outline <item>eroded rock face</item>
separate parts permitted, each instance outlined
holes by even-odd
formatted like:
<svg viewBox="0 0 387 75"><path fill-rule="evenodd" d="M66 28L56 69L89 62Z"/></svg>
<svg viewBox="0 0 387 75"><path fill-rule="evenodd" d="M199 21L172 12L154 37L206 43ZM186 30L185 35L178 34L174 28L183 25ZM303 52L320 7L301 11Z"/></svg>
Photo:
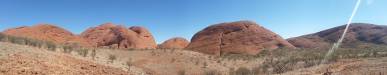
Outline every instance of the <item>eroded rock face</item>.
<svg viewBox="0 0 387 75"><path fill-rule="evenodd" d="M282 47L294 48L296 48L278 35L264 28L253 22L249 21L237 21L239 22L223 23L210 26L199 32L195 34L191 40L191 42L186 49L197 51L209 54L219 55L225 53L246 54L248 54L253 55L259 53L261 50L266 49L274 49Z"/></svg>
<svg viewBox="0 0 387 75"><path fill-rule="evenodd" d="M189 41L181 37L174 37L176 38L172 38L168 40L167 40L158 46L158 48L163 49L182 49L186 47L187 45L188 47Z"/></svg>
<svg viewBox="0 0 387 75"><path fill-rule="evenodd" d="M146 29L142 27L135 26L128 29L123 26L115 25L111 23L101 24L100 26L87 29L86 31L81 34L82 37L88 40L94 45L98 47L108 46L118 48L124 48L143 49L154 49L156 48L156 44L154 39L150 32Z"/></svg>
<svg viewBox="0 0 387 75"><path fill-rule="evenodd" d="M133 26L129 28L131 30L135 32L136 32L137 36L136 37L140 40L136 42L139 42L135 44L138 45L137 48L149 48L154 49L158 46L157 45L155 41L153 36L152 35L146 28L138 26Z"/></svg>
<svg viewBox="0 0 387 75"><path fill-rule="evenodd" d="M53 25L47 24L37 24L39 25L30 26L32 27L27 26L15 28L5 30L3 33L9 35L17 36L22 37L27 37L36 39L41 40L51 41L58 44L68 44L77 43L81 45L82 46L90 46L88 42L85 40L79 37L64 29Z"/></svg>
<svg viewBox="0 0 387 75"><path fill-rule="evenodd" d="M344 39L343 44L341 44L341 47L350 47L352 48L366 45L375 44L379 45L382 44L387 45L387 26L376 25L363 23L353 23L349 28L346 36ZM329 29L312 34L302 36L288 39L288 41L294 45L295 46L301 48L330 48L334 42L335 44L339 38L342 34L345 28L345 24L341 26Z"/></svg>

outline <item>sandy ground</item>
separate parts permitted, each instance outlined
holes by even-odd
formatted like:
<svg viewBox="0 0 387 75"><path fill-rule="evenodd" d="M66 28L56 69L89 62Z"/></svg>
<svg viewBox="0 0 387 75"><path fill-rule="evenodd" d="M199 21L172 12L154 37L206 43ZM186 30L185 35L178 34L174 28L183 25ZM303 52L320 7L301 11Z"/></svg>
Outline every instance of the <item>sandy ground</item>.
<svg viewBox="0 0 387 75"><path fill-rule="evenodd" d="M183 73L186 75L206 75L205 71L216 71L217 74L222 75L228 75L230 70L234 70L240 67L252 68L262 64L262 59L246 60L223 59L221 58L187 50L124 50L102 49L97 49L95 58L93 59L90 51L85 58L74 51L70 54L64 53L60 51L55 51L57 52L21 45L17 45L8 43L0 42L0 75L180 75ZM298 69L281 74L279 75L322 75L326 74L339 75L387 75L387 57L381 57L379 58L344 59L338 60L338 62L305 68ZM117 59L112 60L108 58L113 56Z"/></svg>
<svg viewBox="0 0 387 75"><path fill-rule="evenodd" d="M0 75L129 75L129 73L123 70L117 68L113 68L111 67L98 64L92 62L74 58L68 55L58 53L31 47L25 46L6 43L0 42Z"/></svg>
<svg viewBox="0 0 387 75"><path fill-rule="evenodd" d="M280 75L322 75L326 74L335 75L387 75L387 57L383 57L379 58L374 58L356 59L344 59L340 60L337 62L329 64L323 64L321 65L308 68L304 68L282 74Z"/></svg>

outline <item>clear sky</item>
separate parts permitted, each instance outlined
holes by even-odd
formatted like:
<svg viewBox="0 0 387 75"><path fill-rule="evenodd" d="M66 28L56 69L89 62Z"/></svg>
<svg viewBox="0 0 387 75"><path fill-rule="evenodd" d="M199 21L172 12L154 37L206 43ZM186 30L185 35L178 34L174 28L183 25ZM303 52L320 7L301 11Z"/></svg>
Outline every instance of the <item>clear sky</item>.
<svg viewBox="0 0 387 75"><path fill-rule="evenodd" d="M167 39L178 36L187 38L188 40L197 32L210 25L225 22L229 22L243 20L249 20L254 21L268 29L269 29L285 38L295 37L316 32L333 27L345 24L349 18L356 1L357 0L0 0L0 31L10 28L21 26L29 26L43 23L54 24L70 31L76 34L78 34L90 27L94 27L107 22L111 22L117 24L124 25L128 27L135 25L144 26L150 30L158 43L160 43ZM353 22L371 23L376 24L387 25L387 0L362 0L358 13L355 17Z"/></svg>

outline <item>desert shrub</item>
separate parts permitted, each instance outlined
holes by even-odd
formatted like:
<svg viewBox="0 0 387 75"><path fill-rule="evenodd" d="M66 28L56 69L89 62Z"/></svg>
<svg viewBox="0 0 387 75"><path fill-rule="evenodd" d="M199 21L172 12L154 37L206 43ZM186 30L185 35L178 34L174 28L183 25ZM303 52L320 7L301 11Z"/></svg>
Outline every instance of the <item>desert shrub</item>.
<svg viewBox="0 0 387 75"><path fill-rule="evenodd" d="M207 62L203 62L203 64L202 68L207 68L208 66Z"/></svg>
<svg viewBox="0 0 387 75"><path fill-rule="evenodd" d="M112 63L118 58L114 55L110 54L108 57L108 58L110 61L110 63Z"/></svg>
<svg viewBox="0 0 387 75"><path fill-rule="evenodd" d="M52 51L56 51L57 46L56 45L55 43L49 42L45 42L45 44L48 50Z"/></svg>
<svg viewBox="0 0 387 75"><path fill-rule="evenodd" d="M24 39L22 37L18 37L8 36L8 41L12 43L19 44L24 44Z"/></svg>
<svg viewBox="0 0 387 75"><path fill-rule="evenodd" d="M7 36L1 33L0 34L0 41L3 41L5 38Z"/></svg>
<svg viewBox="0 0 387 75"><path fill-rule="evenodd" d="M66 53L70 53L75 49L71 46L66 45L64 46L63 47L63 52Z"/></svg>
<svg viewBox="0 0 387 75"><path fill-rule="evenodd" d="M229 70L228 75L235 75L235 73L234 68L229 68Z"/></svg>
<svg viewBox="0 0 387 75"><path fill-rule="evenodd" d="M186 75L185 72L186 74L185 70L178 70L177 74L178 72L178 75Z"/></svg>
<svg viewBox="0 0 387 75"><path fill-rule="evenodd" d="M206 72L205 70L205 75L217 75L218 72L215 70L207 70Z"/></svg>
<svg viewBox="0 0 387 75"><path fill-rule="evenodd" d="M195 65L198 66L199 64L199 60L195 60Z"/></svg>
<svg viewBox="0 0 387 75"><path fill-rule="evenodd" d="M25 39L25 44L31 46L41 48L43 43L42 41L33 39L27 39L26 41Z"/></svg>
<svg viewBox="0 0 387 75"><path fill-rule="evenodd" d="M43 48L43 46L45 47L49 50L54 51L56 49L57 45L55 43L48 41L39 40L25 37L21 37L13 36L2 34L0 34L0 41L13 43L16 44L22 45L26 45L34 47Z"/></svg>
<svg viewBox="0 0 387 75"><path fill-rule="evenodd" d="M280 74L278 73L282 73L293 70L292 67L294 66L289 66L288 62L278 62L276 63L275 63L271 66L273 66L273 73Z"/></svg>
<svg viewBox="0 0 387 75"><path fill-rule="evenodd" d="M225 54L221 56L222 59L237 60L249 60L260 59L264 59L264 63L262 64L258 67L252 72L259 72L262 74L277 74L282 73L296 69L301 68L306 68L318 65L323 61L321 60L327 59L327 63L332 63L342 59L364 58L385 57L387 56L387 46L379 45L370 45L369 47L365 48L340 48L334 51L331 55L332 56L325 57L325 56L329 49L286 49L286 48L271 50L262 50L259 54L255 55L232 54Z"/></svg>
<svg viewBox="0 0 387 75"><path fill-rule="evenodd" d="M277 74L282 73L296 69L301 67L302 68L306 68L321 64L320 63L325 59L323 58L327 59L327 63L332 63L337 61L341 59L366 58L383 57L387 56L387 47L385 46L380 46L374 45L367 48L340 48L334 51L331 55L326 58L325 57L325 56L328 51L328 49L284 49L268 50L264 50L260 53L254 56L250 56L249 58L262 58L264 59L264 63L260 64L261 65L257 68L261 74ZM243 59L245 58L241 58L239 59ZM253 70L253 72L255 71L257 70ZM303 64L298 64L301 63Z"/></svg>
<svg viewBox="0 0 387 75"><path fill-rule="evenodd" d="M93 61L94 59L95 61L96 53L96 49L92 49L91 56Z"/></svg>
<svg viewBox="0 0 387 75"><path fill-rule="evenodd" d="M85 57L88 55L89 50L86 48L81 48L77 50L77 53L82 56Z"/></svg>
<svg viewBox="0 0 387 75"><path fill-rule="evenodd" d="M261 68L257 67L254 67L251 69L252 75L263 75L260 73L264 73L264 72Z"/></svg>
<svg viewBox="0 0 387 75"><path fill-rule="evenodd" d="M235 75L252 75L251 69L250 71L249 69L245 67L241 67L239 68L235 71Z"/></svg>
<svg viewBox="0 0 387 75"><path fill-rule="evenodd" d="M128 70L130 70L133 65L134 65L132 59L130 57L126 63L127 67L128 65Z"/></svg>
<svg viewBox="0 0 387 75"><path fill-rule="evenodd" d="M83 48L78 44L80 43L68 43L64 45L63 48L63 52L66 53L70 53L75 50Z"/></svg>

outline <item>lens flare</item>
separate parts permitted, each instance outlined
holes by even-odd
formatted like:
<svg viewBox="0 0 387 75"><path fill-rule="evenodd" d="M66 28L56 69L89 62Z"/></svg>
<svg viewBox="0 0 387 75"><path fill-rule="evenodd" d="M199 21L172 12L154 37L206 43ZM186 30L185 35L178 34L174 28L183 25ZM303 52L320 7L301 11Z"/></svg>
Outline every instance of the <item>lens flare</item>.
<svg viewBox="0 0 387 75"><path fill-rule="evenodd" d="M346 26L343 33L340 38L337 42L338 43L334 43L332 47L325 56L321 63L326 63L329 58L336 49L339 48L340 45L344 39L349 27L352 22L352 20L355 15L357 11L359 6L360 6L361 0L357 0L357 2L353 10L348 22L347 21Z"/></svg>

